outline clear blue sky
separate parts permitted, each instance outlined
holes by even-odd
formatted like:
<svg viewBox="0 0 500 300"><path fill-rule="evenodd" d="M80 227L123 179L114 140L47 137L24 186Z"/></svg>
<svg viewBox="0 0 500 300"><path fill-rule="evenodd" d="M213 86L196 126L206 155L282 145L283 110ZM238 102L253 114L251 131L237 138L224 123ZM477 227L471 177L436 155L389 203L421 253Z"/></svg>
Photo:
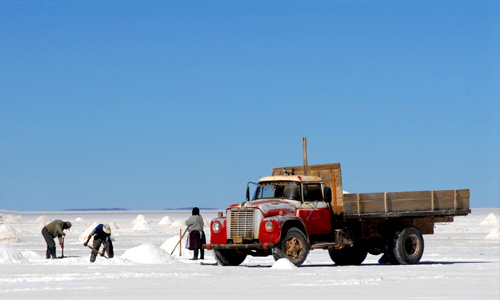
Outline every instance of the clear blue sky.
<svg viewBox="0 0 500 300"><path fill-rule="evenodd" d="M246 183L270 174L273 167L302 165L301 137L308 137L309 164L342 163L344 191L369 192L471 188L471 207L500 207L500 1L463 1L0 1L0 210L60 210L70 208L99 208L158 209L195 206L221 208L244 200Z"/></svg>

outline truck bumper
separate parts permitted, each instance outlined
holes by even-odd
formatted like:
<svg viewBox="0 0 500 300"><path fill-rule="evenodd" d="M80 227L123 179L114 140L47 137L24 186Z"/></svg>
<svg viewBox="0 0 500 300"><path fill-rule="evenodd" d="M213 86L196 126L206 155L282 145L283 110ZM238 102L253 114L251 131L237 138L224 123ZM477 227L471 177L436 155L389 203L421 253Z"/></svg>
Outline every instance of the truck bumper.
<svg viewBox="0 0 500 300"><path fill-rule="evenodd" d="M211 250L265 250L269 250L275 247L277 245L270 243L260 243L256 244L206 244L202 246L204 249Z"/></svg>

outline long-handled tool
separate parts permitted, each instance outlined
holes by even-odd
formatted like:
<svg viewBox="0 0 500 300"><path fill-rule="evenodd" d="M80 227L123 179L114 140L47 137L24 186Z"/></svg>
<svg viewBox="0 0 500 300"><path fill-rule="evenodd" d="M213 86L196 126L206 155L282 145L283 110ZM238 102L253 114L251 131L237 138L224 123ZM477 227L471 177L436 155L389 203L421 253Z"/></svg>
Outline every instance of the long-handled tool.
<svg viewBox="0 0 500 300"><path fill-rule="evenodd" d="M61 251L61 256L57 257L61 259L65 257L64 254L64 235L62 236Z"/></svg>
<svg viewBox="0 0 500 300"><path fill-rule="evenodd" d="M171 253L171 255L172 255L178 245L181 243L182 239L186 233L188 229L189 226L187 226L184 232L180 238L178 242L173 249Z"/></svg>
<svg viewBox="0 0 500 300"><path fill-rule="evenodd" d="M90 246L87 245L87 247L91 249L92 251L93 252L94 252L100 255L101 256L105 257L107 260L108 258L104 253L104 249L102 253L99 252Z"/></svg>
<svg viewBox="0 0 500 300"><path fill-rule="evenodd" d="M62 239L62 245L61 254L61 258L64 257L64 238L65 238L63 234Z"/></svg>

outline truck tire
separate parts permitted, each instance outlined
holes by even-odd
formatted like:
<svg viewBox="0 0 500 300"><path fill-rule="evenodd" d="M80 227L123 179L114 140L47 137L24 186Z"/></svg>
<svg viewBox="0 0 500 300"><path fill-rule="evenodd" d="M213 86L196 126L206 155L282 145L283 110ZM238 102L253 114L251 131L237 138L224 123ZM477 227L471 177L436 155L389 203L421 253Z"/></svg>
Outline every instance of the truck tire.
<svg viewBox="0 0 500 300"><path fill-rule="evenodd" d="M241 264L245 259L247 255L245 254L241 254L237 252L234 250L214 250L214 256L219 265L224 266L237 266Z"/></svg>
<svg viewBox="0 0 500 300"><path fill-rule="evenodd" d="M286 233L284 237L279 243L277 247L273 248L272 252L273 256L276 261L282 258L286 258L295 265L298 266L302 265L306 259L309 251L309 246L305 234L300 230L296 228L290 228Z"/></svg>
<svg viewBox="0 0 500 300"><path fill-rule="evenodd" d="M366 257L368 252L364 246L357 244L353 245L355 246L338 249L330 249L328 250L330 257L335 264L340 265L360 265L364 261Z"/></svg>
<svg viewBox="0 0 500 300"><path fill-rule="evenodd" d="M419 229L413 226L409 226L395 232L392 248L391 263L396 264L400 264L404 265L411 264L417 264L420 260L423 254L424 250L424 242L423 237Z"/></svg>

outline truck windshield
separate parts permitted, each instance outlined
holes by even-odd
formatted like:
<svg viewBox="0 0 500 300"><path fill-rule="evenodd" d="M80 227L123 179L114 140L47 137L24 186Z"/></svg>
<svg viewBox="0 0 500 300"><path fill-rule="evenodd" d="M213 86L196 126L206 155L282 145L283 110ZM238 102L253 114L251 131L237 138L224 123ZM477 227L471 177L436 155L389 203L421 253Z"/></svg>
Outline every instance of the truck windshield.
<svg viewBox="0 0 500 300"><path fill-rule="evenodd" d="M274 182L263 182L258 184L253 200L262 199L279 198L284 199L297 200L301 200L300 185L299 183L291 181L278 181Z"/></svg>

